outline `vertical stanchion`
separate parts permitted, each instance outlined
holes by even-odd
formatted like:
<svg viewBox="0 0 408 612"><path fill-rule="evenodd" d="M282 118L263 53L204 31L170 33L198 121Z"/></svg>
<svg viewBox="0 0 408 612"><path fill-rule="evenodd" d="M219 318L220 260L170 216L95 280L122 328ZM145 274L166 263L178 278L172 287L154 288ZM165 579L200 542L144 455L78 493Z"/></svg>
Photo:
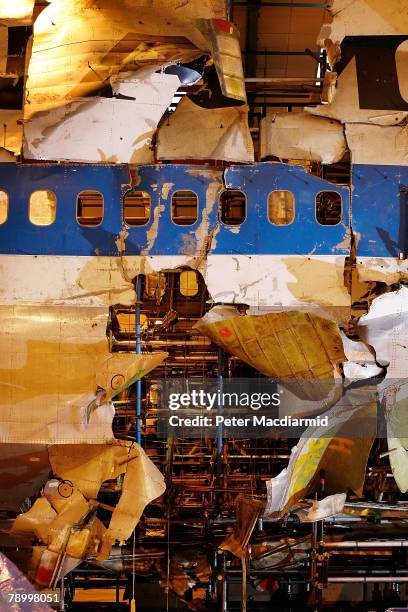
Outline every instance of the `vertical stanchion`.
<svg viewBox="0 0 408 612"><path fill-rule="evenodd" d="M141 354L141 329L140 318L141 310L142 280L140 275L138 275L136 281L136 354ZM141 405L142 385L141 380L138 380L136 384L136 435L137 443L141 446Z"/></svg>
<svg viewBox="0 0 408 612"><path fill-rule="evenodd" d="M218 391L219 397L222 397L223 389L223 350L219 348L218 351ZM222 424L219 424L217 430L217 449L218 459L220 460L222 454L223 448L223 429ZM222 412L223 408L222 401L218 402L218 415Z"/></svg>

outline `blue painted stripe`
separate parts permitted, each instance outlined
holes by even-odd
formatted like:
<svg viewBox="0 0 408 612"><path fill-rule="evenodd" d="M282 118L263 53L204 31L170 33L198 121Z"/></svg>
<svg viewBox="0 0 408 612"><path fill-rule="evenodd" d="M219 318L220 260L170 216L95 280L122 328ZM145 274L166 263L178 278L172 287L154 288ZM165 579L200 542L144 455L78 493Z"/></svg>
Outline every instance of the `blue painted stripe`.
<svg viewBox="0 0 408 612"><path fill-rule="evenodd" d="M211 246L212 254L304 254L325 255L348 254L348 248L338 246L344 241L349 223L349 190L306 173L302 167L275 163L260 163L246 166L230 166L225 172L226 187L243 190L247 197L247 217L238 232L223 225L218 218L218 193L205 213L207 189L215 177L207 169L188 165L165 165L143 166L138 168L137 189L148 191L152 201L152 212L159 203L165 205L157 226L157 235L149 251L149 255L199 255L204 242L197 242L196 233L208 212L205 231L209 234L216 230ZM10 193L9 218L0 228L0 254L31 254L88 256L97 253L101 255L117 255L116 239L122 227L122 198L130 183L129 168L124 165L107 166L85 165L20 165L0 163L0 188ZM76 221L76 197L81 190L96 190L104 195L104 219L99 227L83 228ZM33 190L53 190L57 197L57 211L55 223L46 227L33 226L28 219L28 201ZM289 226L273 226L267 219L267 194L276 189L290 190L294 195L296 204L295 221ZM197 194L199 202L199 216L196 223L189 227L176 226L171 219L171 198L174 192L181 189L192 190ZM336 191L342 195L343 213L342 223L336 226L321 226L315 218L315 196L321 191ZM154 222L152 213L147 226L127 228L126 255L137 255L147 249L149 233ZM219 180L222 187L222 172L219 170Z"/></svg>

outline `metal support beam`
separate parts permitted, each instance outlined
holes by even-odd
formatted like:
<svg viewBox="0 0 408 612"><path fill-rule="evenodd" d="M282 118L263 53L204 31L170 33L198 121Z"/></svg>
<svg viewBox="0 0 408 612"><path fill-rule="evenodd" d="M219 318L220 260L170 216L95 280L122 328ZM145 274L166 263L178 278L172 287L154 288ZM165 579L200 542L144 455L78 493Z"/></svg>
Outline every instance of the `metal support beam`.
<svg viewBox="0 0 408 612"><path fill-rule="evenodd" d="M309 51L283 51L277 50L279 51L260 50L250 49L245 49L245 55L249 56L253 55L254 56L260 55L267 56L308 56L317 61L319 61L319 53L312 53Z"/></svg>
<svg viewBox="0 0 408 612"><path fill-rule="evenodd" d="M258 3L260 7L277 7L300 8L310 8L327 9L331 6L327 3L311 2L276 2L272 0L263 0ZM233 6L248 6L249 2L242 0L233 0Z"/></svg>
<svg viewBox="0 0 408 612"><path fill-rule="evenodd" d="M136 350L136 354L141 354L141 307L142 285L142 277L138 274L136 281ZM141 446L141 407L142 385L140 378L136 384L136 435L137 443Z"/></svg>

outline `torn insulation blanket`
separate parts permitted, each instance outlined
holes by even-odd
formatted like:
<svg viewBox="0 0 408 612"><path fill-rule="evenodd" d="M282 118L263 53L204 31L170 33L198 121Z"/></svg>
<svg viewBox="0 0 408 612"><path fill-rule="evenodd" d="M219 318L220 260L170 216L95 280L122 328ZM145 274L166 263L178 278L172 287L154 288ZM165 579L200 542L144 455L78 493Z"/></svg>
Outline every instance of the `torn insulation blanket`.
<svg viewBox="0 0 408 612"><path fill-rule="evenodd" d="M123 74L121 81L112 80L113 97L109 98L96 96L69 103L60 108L42 112L24 123L24 154L27 159L90 162L146 164L154 161L153 149L151 144L157 125L181 83L176 75L155 72L157 67L153 66L134 73ZM84 140L84 132L88 135Z"/></svg>
<svg viewBox="0 0 408 612"><path fill-rule="evenodd" d="M325 489L329 494L346 493L351 490L358 495L362 494L368 457L376 432L376 420L377 408L375 387L349 388L337 405L323 415L328 417L329 427L309 428L304 432L297 445L292 448L289 464L279 475L267 482L267 503L264 516L278 518L287 512L291 506L315 488L323 471L325 480Z"/></svg>
<svg viewBox="0 0 408 612"><path fill-rule="evenodd" d="M302 522L314 522L331 517L342 512L347 496L345 492L328 496L319 501L314 500L309 507L305 507L295 511L295 513Z"/></svg>
<svg viewBox="0 0 408 612"><path fill-rule="evenodd" d="M253 144L248 125L248 106L229 107L217 109L204 109L185 96L177 106L176 110L163 122L158 131L157 139L157 158L161 160L194 159L210 159L237 162L252 162L254 158ZM193 125L195 130L190 130Z"/></svg>
<svg viewBox="0 0 408 612"><path fill-rule="evenodd" d="M260 158L264 159L270 155L282 159L299 159L319 162L325 164L335 163L343 157L347 147L341 123L326 118L314 117L307 113L275 113L262 118L260 125Z"/></svg>
<svg viewBox="0 0 408 612"><path fill-rule="evenodd" d="M292 311L262 315L232 316L231 308L215 307L196 323L195 327L227 352L247 363L266 376L277 379L300 398L317 400L325 398L334 387L334 365L346 360L337 324L313 314Z"/></svg>
<svg viewBox="0 0 408 612"><path fill-rule="evenodd" d="M218 1L189 0L182 3L161 1L119 0L113 4L110 0L72 0L68 3L64 0L55 0L41 12L34 25L34 38L26 85L26 96L24 108L24 117L26 121L36 113L50 110L97 91L106 85L111 77L123 71L134 71L146 65L163 65L174 62L187 62L209 50L207 41L194 23L194 19L210 19L224 17L225 5Z"/></svg>

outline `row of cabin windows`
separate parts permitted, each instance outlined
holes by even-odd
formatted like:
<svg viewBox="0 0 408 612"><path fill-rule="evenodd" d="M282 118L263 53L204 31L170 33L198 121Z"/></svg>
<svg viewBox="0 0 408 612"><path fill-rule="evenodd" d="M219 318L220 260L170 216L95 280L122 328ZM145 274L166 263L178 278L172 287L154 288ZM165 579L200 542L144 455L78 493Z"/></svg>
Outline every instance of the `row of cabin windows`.
<svg viewBox="0 0 408 612"><path fill-rule="evenodd" d="M149 222L151 211L151 199L148 193L141 191L129 191L123 197L123 216L125 223L129 226L143 226ZM275 190L268 194L268 219L273 225L280 226L290 225L295 219L295 199L292 192L285 190ZM235 226L240 225L245 221L247 214L246 196L242 191L231 189L221 192L219 197L220 211L220 219L224 224ZM29 219L34 225L45 226L52 224L56 217L56 211L57 201L55 193L51 191L41 190L32 192L29 201ZM77 221L82 226L98 226L102 221L104 213L104 202L102 194L96 191L88 190L80 192L77 196ZM179 190L172 195L171 204L171 218L176 225L187 226L193 225L198 220L198 197L193 191ZM342 210L341 197L339 193L330 191L324 191L317 194L315 201L316 219L321 225L336 225L341 222ZM0 225L7 220L9 200L6 191L0 191Z"/></svg>

